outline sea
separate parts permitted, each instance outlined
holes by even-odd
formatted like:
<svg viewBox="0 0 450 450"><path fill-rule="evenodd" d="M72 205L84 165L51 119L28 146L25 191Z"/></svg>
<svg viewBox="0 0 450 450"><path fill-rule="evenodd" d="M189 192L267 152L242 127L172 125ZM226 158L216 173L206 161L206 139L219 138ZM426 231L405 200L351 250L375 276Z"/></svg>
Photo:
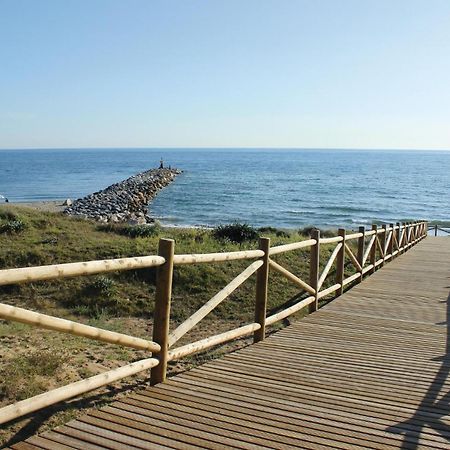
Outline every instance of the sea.
<svg viewBox="0 0 450 450"><path fill-rule="evenodd" d="M450 226L450 152L440 151L280 149L68 149L0 150L0 194L11 202L29 202L82 197L138 173L158 166L161 158L166 166L183 170L172 184L160 192L149 206L150 213L164 225L185 227L210 226L235 222L244 222L257 227L268 226L293 229L311 226L326 228L346 227L354 229L361 225L424 219L443 226Z"/></svg>

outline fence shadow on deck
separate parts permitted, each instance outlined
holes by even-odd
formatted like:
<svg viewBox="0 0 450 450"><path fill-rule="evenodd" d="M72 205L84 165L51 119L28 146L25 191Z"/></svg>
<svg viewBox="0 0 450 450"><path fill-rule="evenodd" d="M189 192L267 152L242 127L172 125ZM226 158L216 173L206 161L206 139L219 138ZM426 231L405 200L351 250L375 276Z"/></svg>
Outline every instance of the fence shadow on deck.
<svg viewBox="0 0 450 450"><path fill-rule="evenodd" d="M439 361L441 365L421 402L413 415L407 420L388 427L386 431L393 433L405 435L401 448L406 449L419 448L421 435L425 427L431 428L439 434L450 443L450 426L442 421L442 417L448 415L450 410L450 392L442 392L445 384L449 378L450 372L450 292L448 298L441 303L446 303L446 321L442 323L437 323L436 325L446 326L446 346L444 355L433 358L432 361Z"/></svg>
<svg viewBox="0 0 450 450"><path fill-rule="evenodd" d="M105 406L110 403L117 400L117 396L140 388L144 388L148 386L148 379L144 380L135 380L114 388L110 387L107 392L96 394L92 394L82 398L50 406L46 408L19 418L14 421L10 422L10 424L30 419L6 441L0 445L0 448L9 447L15 444L23 441L35 435L44 431L40 428L47 423L56 414L67 411L78 411L83 410L84 415L87 408L97 408Z"/></svg>

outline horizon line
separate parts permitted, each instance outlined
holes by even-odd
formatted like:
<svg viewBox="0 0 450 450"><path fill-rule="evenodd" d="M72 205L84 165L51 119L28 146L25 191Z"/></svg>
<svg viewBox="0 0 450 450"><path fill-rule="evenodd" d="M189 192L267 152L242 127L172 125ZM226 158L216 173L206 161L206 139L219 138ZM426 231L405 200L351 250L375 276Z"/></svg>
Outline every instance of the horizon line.
<svg viewBox="0 0 450 450"><path fill-rule="evenodd" d="M193 146L177 147L148 147L144 146L122 147L109 147L105 146L97 147L78 147L74 146L66 147L53 147L24 147L0 148L1 151L39 150L37 151L48 150L303 150L324 151L328 150L351 151L422 151L449 152L450 148L441 148L437 149L429 148L390 148L384 147L380 148L360 147L352 147L348 148L344 147L260 147L252 147L254 146L240 147L235 146L233 147L215 147L201 146L197 147Z"/></svg>

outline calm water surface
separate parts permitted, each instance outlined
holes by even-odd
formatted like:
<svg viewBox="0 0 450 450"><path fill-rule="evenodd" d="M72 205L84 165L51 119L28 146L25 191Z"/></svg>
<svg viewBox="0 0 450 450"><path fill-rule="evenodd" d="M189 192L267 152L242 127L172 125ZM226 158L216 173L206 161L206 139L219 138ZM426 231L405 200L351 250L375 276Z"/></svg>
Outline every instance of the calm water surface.
<svg viewBox="0 0 450 450"><path fill-rule="evenodd" d="M244 221L256 226L270 225L289 228L311 225L326 227L367 225L373 221L390 222L420 218L446 223L450 222L450 152L310 150L253 150L137 149L62 150L28 150L0 151L0 193L15 202L82 197L139 172L158 165L161 155L169 165L185 170L174 183L160 193L150 206L150 212L164 224L184 226L213 225L235 221Z"/></svg>

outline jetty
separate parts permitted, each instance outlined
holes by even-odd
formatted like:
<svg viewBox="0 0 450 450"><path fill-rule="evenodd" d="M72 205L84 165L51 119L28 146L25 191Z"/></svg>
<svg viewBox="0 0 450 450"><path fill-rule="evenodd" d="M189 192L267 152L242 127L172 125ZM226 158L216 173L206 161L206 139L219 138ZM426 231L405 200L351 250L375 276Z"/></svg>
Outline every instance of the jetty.
<svg viewBox="0 0 450 450"><path fill-rule="evenodd" d="M160 240L158 256L4 270L0 272L0 285L143 267L158 267L153 340L146 340L95 328L7 305L0 305L0 317L119 345L149 350L149 358L48 392L0 409L0 422L4 423L52 404L69 399L124 377L151 369L151 385L53 430L6 447L14 449L259 449L450 448L449 349L450 303L450 238L428 236L426 221L360 229L350 234L341 229L336 237L321 238L319 230L313 230L310 240L272 247L269 239L261 238L258 250L196 255L175 254L175 242L165 239ZM170 326L170 306L173 269L182 264L208 264L248 259L249 266L190 317L173 330ZM175 343L252 274L256 274L255 321L236 329L179 347ZM254 344L174 377L166 379L167 363L248 334L253 335ZM305 293L295 304L277 312L267 313L268 275L273 270L283 275ZM306 281L276 262L276 255L301 249L309 251L310 275ZM305 308L311 314L275 333L268 335L266 328ZM321 249L331 243L334 247L325 265L318 266Z"/></svg>
<svg viewBox="0 0 450 450"><path fill-rule="evenodd" d="M151 169L128 178L118 183L116 183L100 191L91 194L83 198L75 200L72 204L65 208L64 213L71 216L76 216L97 221L103 223L128 223L132 225L150 223L154 220L148 215L147 206L160 190L169 185L181 171L177 169L170 169L162 167L158 169Z"/></svg>

